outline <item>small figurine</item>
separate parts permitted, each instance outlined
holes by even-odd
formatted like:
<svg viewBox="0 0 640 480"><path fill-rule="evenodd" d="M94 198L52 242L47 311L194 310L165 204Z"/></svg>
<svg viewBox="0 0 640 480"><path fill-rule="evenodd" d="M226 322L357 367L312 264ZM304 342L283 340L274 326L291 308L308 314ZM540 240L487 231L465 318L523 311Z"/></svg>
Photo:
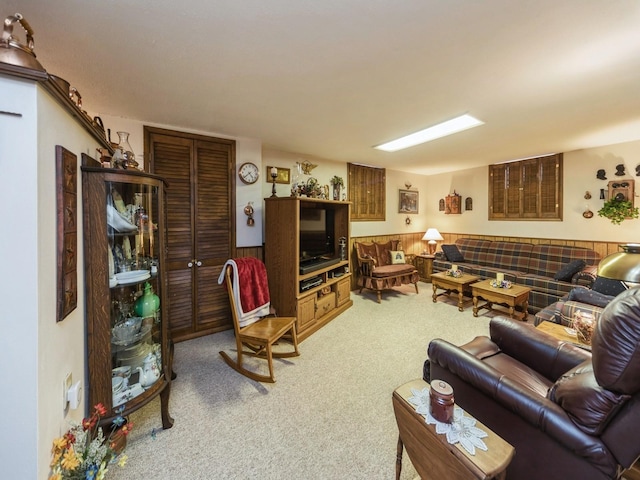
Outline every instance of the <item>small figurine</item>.
<svg viewBox="0 0 640 480"><path fill-rule="evenodd" d="M606 173L604 169L599 169L597 172L597 178L601 180L607 180L606 175Z"/></svg>
<svg viewBox="0 0 640 480"><path fill-rule="evenodd" d="M624 176L625 174L625 169L624 164L619 164L614 168L616 168L616 172L615 175L618 176Z"/></svg>

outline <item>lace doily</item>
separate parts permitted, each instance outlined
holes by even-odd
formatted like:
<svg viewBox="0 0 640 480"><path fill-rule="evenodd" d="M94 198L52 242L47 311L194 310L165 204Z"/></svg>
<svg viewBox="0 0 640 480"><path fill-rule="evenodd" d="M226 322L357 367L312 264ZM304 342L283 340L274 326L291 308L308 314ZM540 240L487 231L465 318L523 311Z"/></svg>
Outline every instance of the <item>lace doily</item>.
<svg viewBox="0 0 640 480"><path fill-rule="evenodd" d="M455 405L453 420L451 424L439 422L430 414L430 393L428 387L421 390L411 388L413 396L407 399L415 408L416 412L424 417L427 424L435 425L436 434L445 434L448 444L454 444L458 443L471 455L475 455L475 448L485 451L489 450L482 438L489 436L486 432L476 427L477 421L473 418L464 415L464 410Z"/></svg>

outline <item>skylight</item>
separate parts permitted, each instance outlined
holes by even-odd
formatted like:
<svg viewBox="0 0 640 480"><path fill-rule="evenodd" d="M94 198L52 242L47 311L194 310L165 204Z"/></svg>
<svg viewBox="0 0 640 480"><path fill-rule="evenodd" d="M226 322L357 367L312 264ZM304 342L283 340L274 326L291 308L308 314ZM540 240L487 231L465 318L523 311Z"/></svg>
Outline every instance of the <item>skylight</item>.
<svg viewBox="0 0 640 480"><path fill-rule="evenodd" d="M390 152L392 152L413 146L456 133L484 124L485 123L467 114L449 120L397 139L374 147L374 148Z"/></svg>

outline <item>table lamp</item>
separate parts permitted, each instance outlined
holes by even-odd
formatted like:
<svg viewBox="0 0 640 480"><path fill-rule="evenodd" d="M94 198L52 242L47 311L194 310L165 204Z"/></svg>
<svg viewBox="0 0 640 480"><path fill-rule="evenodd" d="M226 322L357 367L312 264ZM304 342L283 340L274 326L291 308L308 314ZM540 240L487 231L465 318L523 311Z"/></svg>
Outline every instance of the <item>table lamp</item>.
<svg viewBox="0 0 640 480"><path fill-rule="evenodd" d="M632 283L640 283L640 244L626 244L619 247L624 251L614 253L601 260L598 266L598 270L597 275L601 277Z"/></svg>
<svg viewBox="0 0 640 480"><path fill-rule="evenodd" d="M437 242L444 240L440 233L439 233L437 229L433 228L429 228L426 232L422 239L428 241L428 255L434 255L436 250Z"/></svg>

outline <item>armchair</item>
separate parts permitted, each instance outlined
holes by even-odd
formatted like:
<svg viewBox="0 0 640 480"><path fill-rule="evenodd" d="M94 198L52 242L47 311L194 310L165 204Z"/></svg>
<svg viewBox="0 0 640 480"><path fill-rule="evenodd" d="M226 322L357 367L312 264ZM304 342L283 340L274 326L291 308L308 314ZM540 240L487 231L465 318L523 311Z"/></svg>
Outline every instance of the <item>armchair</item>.
<svg viewBox="0 0 640 480"><path fill-rule="evenodd" d="M490 337L478 337L459 348L439 338L430 342L424 380L443 379L453 386L457 403L515 447L516 455L507 470L507 479L618 479L640 457L640 443L637 436L640 429L640 287L622 293L604 309L592 338L592 353L558 340L525 324L515 322L503 317L494 317L490 324Z"/></svg>
<svg viewBox="0 0 640 480"><path fill-rule="evenodd" d="M377 295L377 302L381 304L381 295L382 291L406 284L414 283L417 294L418 290L419 273L412 262L413 255L406 255L401 251L400 240L392 240L384 244L375 242L369 244L365 243L355 242L358 265L358 271L357 282L360 287L360 294L364 288L374 290Z"/></svg>

